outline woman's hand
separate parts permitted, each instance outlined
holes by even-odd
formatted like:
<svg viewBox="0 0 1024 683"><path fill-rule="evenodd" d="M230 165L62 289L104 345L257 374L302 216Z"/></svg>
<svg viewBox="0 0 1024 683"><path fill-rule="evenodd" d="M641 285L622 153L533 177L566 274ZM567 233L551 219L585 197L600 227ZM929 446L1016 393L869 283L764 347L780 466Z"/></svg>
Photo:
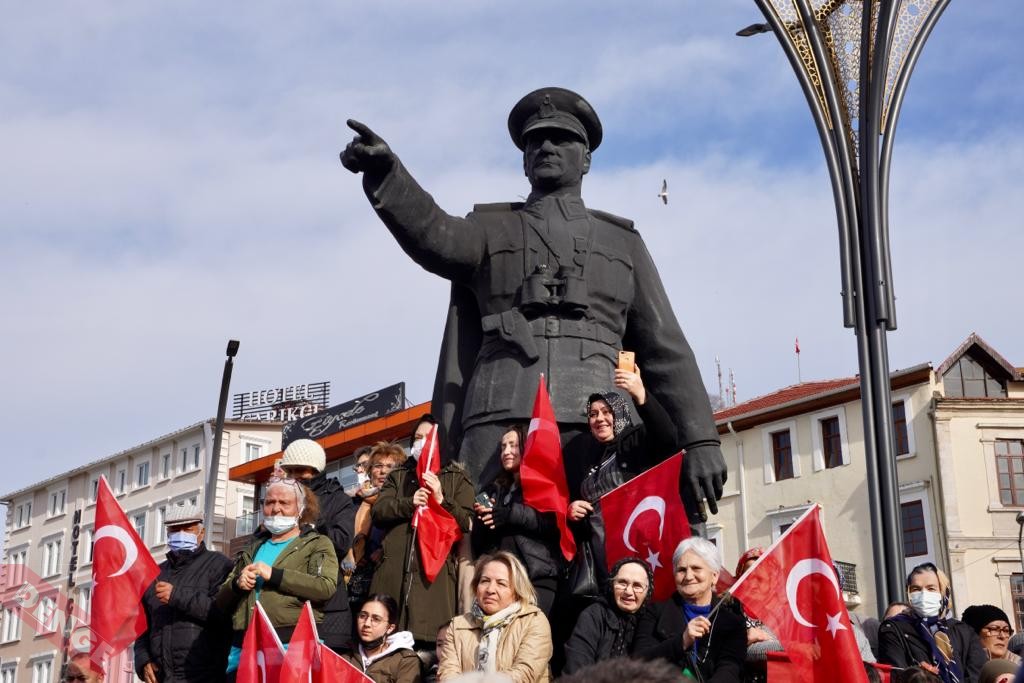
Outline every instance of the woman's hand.
<svg viewBox="0 0 1024 683"><path fill-rule="evenodd" d="M614 380L614 384L617 388L625 390L631 395L636 405L643 405L646 401L646 391L641 378L639 365L635 365L635 372L619 369L615 369Z"/></svg>
<svg viewBox="0 0 1024 683"><path fill-rule="evenodd" d="M250 564L243 568L236 580L236 584L241 590L250 591L254 588L258 574L255 564Z"/></svg>
<svg viewBox="0 0 1024 683"><path fill-rule="evenodd" d="M489 507L485 507L479 503L474 502L473 509L476 515L484 525L490 528L495 528L495 525L493 517L493 509Z"/></svg>
<svg viewBox="0 0 1024 683"><path fill-rule="evenodd" d="M427 505L430 492L428 489L421 487L413 494L412 500L414 505L418 507L422 507Z"/></svg>
<svg viewBox="0 0 1024 683"><path fill-rule="evenodd" d="M435 473L427 471L423 477L423 484L433 496L438 504L443 503L443 495L440 480Z"/></svg>
<svg viewBox="0 0 1024 683"><path fill-rule="evenodd" d="M263 562L257 562L250 566L252 566L259 577L263 578L264 582L270 580L272 571L272 567Z"/></svg>
<svg viewBox="0 0 1024 683"><path fill-rule="evenodd" d="M698 616L689 622L683 636L683 646L685 650L691 649L697 639L703 637L709 633L711 629L711 624L709 620L702 616Z"/></svg>
<svg viewBox="0 0 1024 683"><path fill-rule="evenodd" d="M593 505L584 500L577 500L572 502L571 502L568 508L568 517L573 521L579 521L594 511Z"/></svg>
<svg viewBox="0 0 1024 683"><path fill-rule="evenodd" d="M766 642L774 639L765 631L758 628L747 628L747 642L748 646L759 642Z"/></svg>

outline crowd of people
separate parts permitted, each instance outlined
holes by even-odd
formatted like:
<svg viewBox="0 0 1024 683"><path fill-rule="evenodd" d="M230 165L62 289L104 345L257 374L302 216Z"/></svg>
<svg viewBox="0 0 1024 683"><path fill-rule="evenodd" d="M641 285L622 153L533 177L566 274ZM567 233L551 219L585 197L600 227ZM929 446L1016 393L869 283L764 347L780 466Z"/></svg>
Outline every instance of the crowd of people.
<svg viewBox="0 0 1024 683"><path fill-rule="evenodd" d="M784 649L769 627L717 592L722 568L719 549L698 535L680 542L672 557L676 590L667 601L653 602L654 569L639 557L606 558L599 497L675 453L674 427L655 397L645 390L639 373L616 371L616 390L590 396L586 403L590 434L565 462L570 501L567 512L580 556L588 555L593 565L582 580L578 563L563 560L553 513L534 510L524 499L520 473L526 439L524 425L510 425L496 445L502 474L477 490L459 462L445 462L438 473L417 474L416 461L435 420L425 414L406 444L380 443L355 453L358 485L347 491L325 474L326 454L315 441L299 440L286 447L279 471L264 487L261 527L234 561L205 547L203 517L195 508L174 508L166 517L169 552L143 602L148 628L135 645L135 670L147 682L235 681L244 636L258 601L286 647L306 602L311 604L321 640L377 683L444 681L473 672L519 683L542 683L551 679L603 681L595 666L650 680L688 679L718 683L765 681L768 653ZM852 618L863 661L893 665L893 681L981 682L1011 680L1021 661L1011 644L1012 627L1006 614L992 605L976 605L963 610L962 621L950 617L950 582L934 564L916 566L907 579L907 602L893 604L880 623ZM426 577L410 522L430 497L452 516L463 534L433 581ZM734 575L748 571L763 551L757 547L742 554ZM869 681L878 673L868 666Z"/></svg>

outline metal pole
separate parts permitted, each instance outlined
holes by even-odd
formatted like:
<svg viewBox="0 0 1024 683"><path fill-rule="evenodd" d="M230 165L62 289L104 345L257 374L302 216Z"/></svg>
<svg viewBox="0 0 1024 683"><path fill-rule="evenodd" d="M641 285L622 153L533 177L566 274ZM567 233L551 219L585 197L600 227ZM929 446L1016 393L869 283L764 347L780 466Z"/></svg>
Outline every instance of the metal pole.
<svg viewBox="0 0 1024 683"><path fill-rule="evenodd" d="M219 478L220 455L226 409L233 366L233 359L237 354L240 343L236 340L229 340L226 351L227 356L224 367L213 440L212 450L205 494L204 522L210 534L208 544L212 547L213 543L212 534L214 518L214 509Z"/></svg>

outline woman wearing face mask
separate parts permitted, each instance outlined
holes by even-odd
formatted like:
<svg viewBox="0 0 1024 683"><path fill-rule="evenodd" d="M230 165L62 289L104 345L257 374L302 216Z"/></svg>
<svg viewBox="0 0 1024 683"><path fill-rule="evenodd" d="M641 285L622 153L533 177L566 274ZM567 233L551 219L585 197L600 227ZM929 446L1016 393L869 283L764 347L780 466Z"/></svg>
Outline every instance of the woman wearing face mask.
<svg viewBox="0 0 1024 683"><path fill-rule="evenodd" d="M599 501L601 496L664 460L678 451L678 433L667 413L653 394L646 391L639 370L637 366L634 371L615 369L614 383L617 388L628 392L629 400L617 391L591 395L586 406L590 433L581 438L582 443L572 443L567 449L572 460L566 464L567 481L572 499L568 511L578 547L587 543L593 558L594 580L592 597L597 597L607 578L604 550L605 531L599 508ZM633 425L629 403L630 399L642 421L641 425ZM574 591L579 598L583 589Z"/></svg>
<svg viewBox="0 0 1024 683"><path fill-rule="evenodd" d="M354 652L344 656L348 660L376 683L418 683L421 679L421 660L413 649L414 639L409 631L397 631L398 605L392 597L384 594L371 594L356 614L356 630L358 645Z"/></svg>
<svg viewBox="0 0 1024 683"><path fill-rule="evenodd" d="M885 620L879 628L879 662L901 668L918 666L940 677L945 683L976 682L987 657L976 634L970 626L947 616L949 609L950 586L947 576L933 564L925 563L913 568L907 580L907 590L911 611Z"/></svg>
<svg viewBox="0 0 1024 683"><path fill-rule="evenodd" d="M653 588L653 575L648 565L639 557L628 557L619 561L613 566L605 595L582 612L570 637L565 646L565 663L562 673L569 674L599 661L621 657L627 657L631 654L639 615L647 607Z"/></svg>
<svg viewBox="0 0 1024 683"><path fill-rule="evenodd" d="M148 629L135 641L134 654L136 672L143 681L154 683L159 680L168 683L195 681L223 681L230 636L230 625L227 618L216 608L214 597L233 566L232 561L221 553L208 550L203 542L205 534L202 512L194 506L170 506L165 517L168 550L165 562L160 563L160 573L142 598Z"/></svg>
<svg viewBox="0 0 1024 683"><path fill-rule="evenodd" d="M473 508L477 518L473 523L472 536L474 550L477 556L500 550L512 552L523 562L537 595L538 606L549 618L555 597L562 564L562 557L559 547L559 534L553 513L540 513L524 503L519 473L522 460L522 449L525 444L525 430L522 425L514 425L501 437L500 452L502 472L493 484L484 489Z"/></svg>
<svg viewBox="0 0 1024 683"><path fill-rule="evenodd" d="M323 621L323 605L334 595L337 585L339 565L333 544L327 537L317 533L313 526L319 516L317 497L310 490L294 479L272 478L268 484L263 503L263 523L250 545L239 554L233 570L217 593L217 604L224 611L233 613L232 624L234 636L228 662L229 681L233 680L239 661L242 641L257 600L261 603L282 642L288 643L305 602L310 600L317 622Z"/></svg>

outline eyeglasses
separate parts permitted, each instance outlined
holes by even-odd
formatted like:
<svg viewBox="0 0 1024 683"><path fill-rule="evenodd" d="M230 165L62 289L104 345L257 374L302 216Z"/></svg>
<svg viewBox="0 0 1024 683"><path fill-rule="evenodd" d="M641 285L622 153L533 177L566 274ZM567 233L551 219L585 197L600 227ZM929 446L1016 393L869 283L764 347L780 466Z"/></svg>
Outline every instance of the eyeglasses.
<svg viewBox="0 0 1024 683"><path fill-rule="evenodd" d="M1009 626L995 627L987 627L982 627L981 631L986 635L993 636L1002 636L1009 637L1014 632Z"/></svg>
<svg viewBox="0 0 1024 683"><path fill-rule="evenodd" d="M376 463L371 466L370 469L375 470L383 470L390 471L396 468L396 464L389 462L385 463Z"/></svg>
<svg viewBox="0 0 1024 683"><path fill-rule="evenodd" d="M388 622L385 618L379 615L367 613L368 612L360 612L357 616L357 620L362 621L368 621L372 624L376 626Z"/></svg>
<svg viewBox="0 0 1024 683"><path fill-rule="evenodd" d="M624 579L615 579L612 585L616 590L625 591L630 590L634 593L643 593L648 590L648 586L645 584L637 582L630 582Z"/></svg>
<svg viewBox="0 0 1024 683"><path fill-rule="evenodd" d="M67 673L63 680L67 682L78 681L87 681L88 679L87 675L82 673L77 674Z"/></svg>

